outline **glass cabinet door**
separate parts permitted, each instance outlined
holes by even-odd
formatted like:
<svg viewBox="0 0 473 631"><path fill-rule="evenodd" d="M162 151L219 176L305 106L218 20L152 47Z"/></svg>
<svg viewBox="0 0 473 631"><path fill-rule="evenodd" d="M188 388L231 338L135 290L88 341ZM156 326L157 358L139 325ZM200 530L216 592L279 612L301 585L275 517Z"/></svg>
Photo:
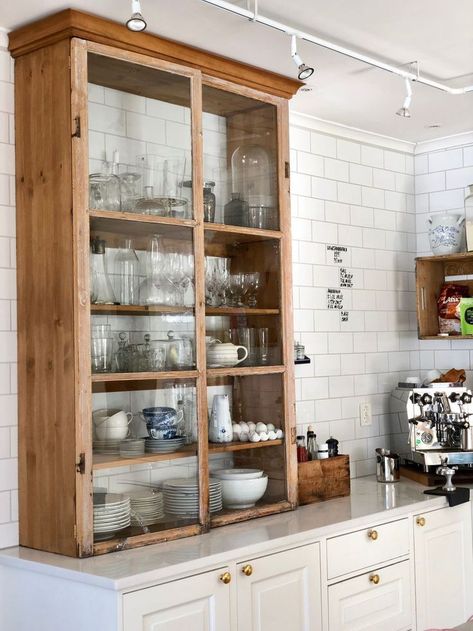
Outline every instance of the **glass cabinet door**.
<svg viewBox="0 0 473 631"><path fill-rule="evenodd" d="M278 161L277 138L277 111L275 105L223 90L204 84L203 89L204 211L205 221L260 229L277 230L279 226L279 204L277 167Z"/></svg>

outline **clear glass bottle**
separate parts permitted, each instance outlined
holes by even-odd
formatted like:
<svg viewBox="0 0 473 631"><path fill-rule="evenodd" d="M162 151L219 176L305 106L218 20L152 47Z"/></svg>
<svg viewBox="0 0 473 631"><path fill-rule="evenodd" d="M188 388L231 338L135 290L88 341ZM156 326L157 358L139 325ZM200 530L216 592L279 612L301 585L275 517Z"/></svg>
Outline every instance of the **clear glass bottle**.
<svg viewBox="0 0 473 631"><path fill-rule="evenodd" d="M118 284L118 290L117 292L119 303L123 305L133 305L138 304L138 289L139 267L139 261L135 251L132 246L132 239L125 239L120 249L115 258L115 272Z"/></svg>
<svg viewBox="0 0 473 631"><path fill-rule="evenodd" d="M316 441L316 435L314 431L309 430L307 434L307 444L308 460L318 460L318 453L319 449L318 445Z"/></svg>
<svg viewBox="0 0 473 631"><path fill-rule="evenodd" d="M215 220L216 201L216 197L212 189L216 186L214 181L206 181L204 184L203 194L204 214L204 221L213 223Z"/></svg>
<svg viewBox="0 0 473 631"><path fill-rule="evenodd" d="M106 242L97 237L92 241L91 250L91 296L94 304L114 304L116 301L115 296L110 279L108 274L105 255L106 255Z"/></svg>
<svg viewBox="0 0 473 631"><path fill-rule="evenodd" d="M236 192L231 194L231 200L224 207L224 223L229 225L248 226L248 216L249 208L248 203L244 200L239 192Z"/></svg>
<svg viewBox="0 0 473 631"><path fill-rule="evenodd" d="M466 245L467 251L473 251L473 185L469 185L469 193L465 199L465 217L466 239Z"/></svg>

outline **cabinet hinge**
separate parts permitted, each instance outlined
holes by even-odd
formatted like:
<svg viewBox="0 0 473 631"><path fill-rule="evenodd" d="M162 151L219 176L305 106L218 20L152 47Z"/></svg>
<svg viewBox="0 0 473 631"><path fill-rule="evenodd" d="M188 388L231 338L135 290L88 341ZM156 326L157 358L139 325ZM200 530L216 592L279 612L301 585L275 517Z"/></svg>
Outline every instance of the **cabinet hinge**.
<svg viewBox="0 0 473 631"><path fill-rule="evenodd" d="M288 179L289 179L290 175L290 163L286 161L285 164L285 178Z"/></svg>
<svg viewBox="0 0 473 631"><path fill-rule="evenodd" d="M72 137L80 138L81 136L81 125L80 116L78 116L74 118L75 124L75 131L72 135Z"/></svg>
<svg viewBox="0 0 473 631"><path fill-rule="evenodd" d="M85 474L85 453L81 453L79 454L79 458L80 459L76 460L76 472L81 474Z"/></svg>

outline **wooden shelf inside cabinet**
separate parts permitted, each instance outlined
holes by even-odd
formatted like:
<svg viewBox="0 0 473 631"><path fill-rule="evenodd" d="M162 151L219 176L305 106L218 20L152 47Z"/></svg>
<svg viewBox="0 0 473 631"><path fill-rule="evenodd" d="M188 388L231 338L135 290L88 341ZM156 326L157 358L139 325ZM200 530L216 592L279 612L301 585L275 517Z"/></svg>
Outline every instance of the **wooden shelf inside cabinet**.
<svg viewBox="0 0 473 631"><path fill-rule="evenodd" d="M198 372L195 370L184 370L180 371L152 372L117 373L95 373L91 375L92 383L134 382L147 381L172 381L178 379L182 380L189 379L194 379L198 376Z"/></svg>
<svg viewBox="0 0 473 631"><path fill-rule="evenodd" d="M162 542L167 542L189 536L201 534L203 527L195 523L196 520L188 520L180 519L148 526L149 532L144 534L141 529L137 527L130 527L116 535L113 539L102 541L95 541L93 547L93 554L96 556L116 551L130 549Z"/></svg>
<svg viewBox="0 0 473 631"><path fill-rule="evenodd" d="M274 308L261 308L239 307L210 307L206 306L205 311L206 315L210 316L210 315L214 316L221 315L219 316L230 315L246 315L250 316L257 315L279 315L281 310Z"/></svg>
<svg viewBox="0 0 473 631"><path fill-rule="evenodd" d="M282 232L277 230L269 230L222 224L212 223L205 223L205 236L206 240L210 239L215 243L227 244L255 242L278 239L282 239Z"/></svg>
<svg viewBox="0 0 473 631"><path fill-rule="evenodd" d="M286 500L269 503L258 502L254 507L245 509L225 509L217 514L211 516L211 526L214 527L224 526L228 524L247 520L256 517L261 517L278 513L290 511L295 507Z"/></svg>
<svg viewBox="0 0 473 631"><path fill-rule="evenodd" d="M179 314L185 315L190 314L194 314L194 308L192 307L157 305L121 305L99 304L91 304L91 315L120 315L141 316L156 315Z"/></svg>
<svg viewBox="0 0 473 631"><path fill-rule="evenodd" d="M277 365L279 366L248 366L240 367L238 366L230 368L207 368L207 377L240 376L261 375L274 374L280 374L285 372L285 366Z"/></svg>
<svg viewBox="0 0 473 631"><path fill-rule="evenodd" d="M102 236L109 242L113 243L113 236L126 237L130 237L136 239L149 237L152 233L157 233L168 239L183 240L189 240L191 237L191 230L196 224L195 220L155 216L126 212L99 210L90 209L89 212L91 232L99 233Z"/></svg>
<svg viewBox="0 0 473 631"><path fill-rule="evenodd" d="M416 289L418 332L419 339L435 339L439 340L464 339L471 339L471 336L439 337L439 330L437 301L443 284L448 282L449 277L460 277L465 276L470 277L463 280L456 278L454 282L458 284L465 285L469 288L470 295L473 295L473 252L468 252L450 255L421 257L416 258Z"/></svg>
<svg viewBox="0 0 473 631"><path fill-rule="evenodd" d="M276 440L266 441L254 443L252 442L234 442L217 444L209 443L209 452L214 453L229 452L246 450L251 449L267 448L277 446L283 445L283 439L278 439Z"/></svg>
<svg viewBox="0 0 473 631"><path fill-rule="evenodd" d="M141 456L132 458L123 458L116 455L93 454L93 470L107 469L140 464L146 464L154 462L175 460L176 459L186 458L197 455L197 445L190 445L180 449L179 451L165 454L149 454L147 453Z"/></svg>

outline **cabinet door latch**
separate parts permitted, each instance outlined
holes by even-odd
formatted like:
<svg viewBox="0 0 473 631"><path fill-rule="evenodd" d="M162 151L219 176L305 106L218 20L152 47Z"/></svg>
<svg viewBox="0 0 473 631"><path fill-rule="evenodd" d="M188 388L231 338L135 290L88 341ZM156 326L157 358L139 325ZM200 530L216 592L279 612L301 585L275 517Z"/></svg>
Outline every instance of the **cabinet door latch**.
<svg viewBox="0 0 473 631"><path fill-rule="evenodd" d="M85 453L79 453L79 458L76 462L76 472L81 474L85 474Z"/></svg>
<svg viewBox="0 0 473 631"><path fill-rule="evenodd" d="M76 116L74 120L75 124L75 131L72 135L72 137L80 138L81 136L81 123L80 116Z"/></svg>

